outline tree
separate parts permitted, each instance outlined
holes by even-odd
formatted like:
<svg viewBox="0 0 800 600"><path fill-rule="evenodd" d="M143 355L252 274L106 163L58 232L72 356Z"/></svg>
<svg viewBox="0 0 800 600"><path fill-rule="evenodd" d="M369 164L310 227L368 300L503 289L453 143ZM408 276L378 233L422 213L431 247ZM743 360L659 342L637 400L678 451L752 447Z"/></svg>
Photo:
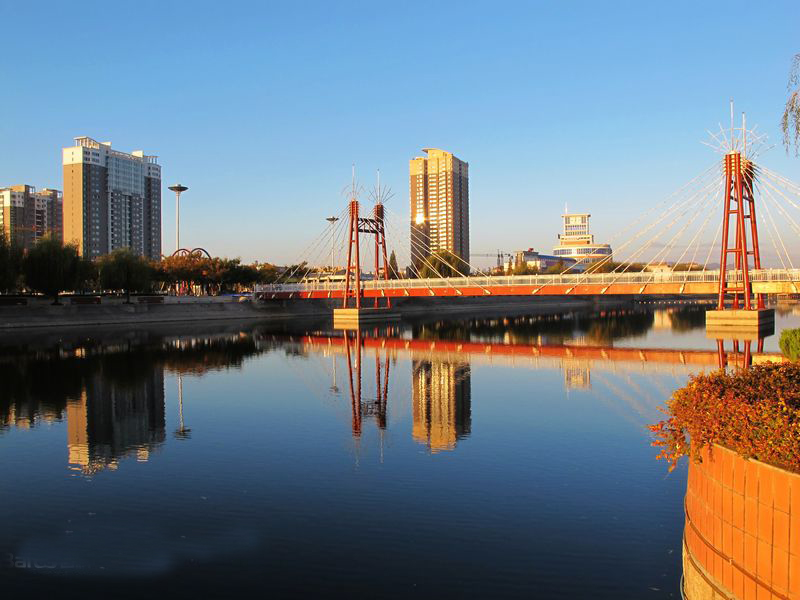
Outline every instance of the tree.
<svg viewBox="0 0 800 600"><path fill-rule="evenodd" d="M7 240L3 232L0 232L0 292L12 291L16 289L22 269L22 250L14 244Z"/></svg>
<svg viewBox="0 0 800 600"><path fill-rule="evenodd" d="M130 303L130 293L138 291L149 291L153 277L153 269L147 260L135 254L128 248L118 248L111 253L100 258L98 262L99 266L99 274L101 286L105 289L114 290L124 290L126 295L126 303Z"/></svg>
<svg viewBox="0 0 800 600"><path fill-rule="evenodd" d="M786 103L784 112L781 121L781 127L783 134L783 143L788 153L790 145L794 144L796 156L800 150L800 54L796 54L793 59L787 87L790 93Z"/></svg>
<svg viewBox="0 0 800 600"><path fill-rule="evenodd" d="M400 279L400 272L398 266L396 255L393 249L389 257L388 268L388 275L389 279Z"/></svg>
<svg viewBox="0 0 800 600"><path fill-rule="evenodd" d="M90 289L97 289L99 281L99 274L97 264L85 257L81 257L78 261L76 280L76 289L83 293Z"/></svg>
<svg viewBox="0 0 800 600"><path fill-rule="evenodd" d="M58 296L61 291L75 288L77 280L79 258L76 245L62 245L61 241L51 236L47 236L40 239L33 248L29 250L23 261L23 270L26 284L29 288L42 293L53 298L53 305L59 305Z"/></svg>
<svg viewBox="0 0 800 600"><path fill-rule="evenodd" d="M529 266L526 261L521 261L514 265L513 272L514 275L535 275L539 274L539 268L535 266Z"/></svg>
<svg viewBox="0 0 800 600"><path fill-rule="evenodd" d="M559 260L556 264L552 265L545 270L545 274L561 274L565 269L565 264L563 260Z"/></svg>
<svg viewBox="0 0 800 600"><path fill-rule="evenodd" d="M421 278L438 278L445 277L462 276L461 260L451 252L447 251L442 251L431 254L419 269Z"/></svg>

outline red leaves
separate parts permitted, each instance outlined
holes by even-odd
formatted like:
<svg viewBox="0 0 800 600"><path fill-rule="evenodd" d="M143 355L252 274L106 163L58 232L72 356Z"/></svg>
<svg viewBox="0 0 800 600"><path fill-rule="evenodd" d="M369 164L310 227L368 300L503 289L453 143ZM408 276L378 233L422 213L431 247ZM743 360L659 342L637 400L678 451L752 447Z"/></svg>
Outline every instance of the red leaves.
<svg viewBox="0 0 800 600"><path fill-rule="evenodd" d="M667 460L671 471L683 455L698 461L701 448L717 443L735 450L741 455L800 472L800 365L790 363L762 365L731 374L721 371L693 376L685 387L675 391L667 404L669 418L648 427L654 434L653 446L662 448L657 458Z"/></svg>

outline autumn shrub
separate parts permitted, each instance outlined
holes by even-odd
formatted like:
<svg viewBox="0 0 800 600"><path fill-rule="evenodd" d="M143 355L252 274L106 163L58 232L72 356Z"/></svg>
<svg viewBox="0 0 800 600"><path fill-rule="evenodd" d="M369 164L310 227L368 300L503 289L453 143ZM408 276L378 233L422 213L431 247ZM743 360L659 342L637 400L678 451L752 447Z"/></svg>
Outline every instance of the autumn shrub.
<svg viewBox="0 0 800 600"><path fill-rule="evenodd" d="M683 455L698 461L702 448L718 444L737 452L745 458L752 458L800 473L800 363L780 363L761 365L733 373L721 371L693 376L686 386L674 392L665 411L669 418L649 427L654 433L653 445L661 448L658 458L668 460L671 471Z"/></svg>

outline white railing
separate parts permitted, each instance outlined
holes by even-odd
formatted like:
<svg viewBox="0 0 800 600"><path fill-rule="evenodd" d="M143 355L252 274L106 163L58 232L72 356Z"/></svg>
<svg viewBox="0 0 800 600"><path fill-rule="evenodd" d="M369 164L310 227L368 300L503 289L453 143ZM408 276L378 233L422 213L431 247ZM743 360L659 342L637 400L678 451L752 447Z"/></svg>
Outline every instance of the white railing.
<svg viewBox="0 0 800 600"><path fill-rule="evenodd" d="M520 275L504 276L479 276L425 279L370 280L361 282L362 289L446 288L508 286L591 285L675 283L717 283L719 279L719 271L701 271L611 273L593 274ZM336 291L344 289L344 282L311 282L307 283L256 285L255 293L299 292L314 291ZM755 282L800 282L800 269L763 269L750 271L750 281ZM741 272L732 269L727 276L728 282L741 281Z"/></svg>

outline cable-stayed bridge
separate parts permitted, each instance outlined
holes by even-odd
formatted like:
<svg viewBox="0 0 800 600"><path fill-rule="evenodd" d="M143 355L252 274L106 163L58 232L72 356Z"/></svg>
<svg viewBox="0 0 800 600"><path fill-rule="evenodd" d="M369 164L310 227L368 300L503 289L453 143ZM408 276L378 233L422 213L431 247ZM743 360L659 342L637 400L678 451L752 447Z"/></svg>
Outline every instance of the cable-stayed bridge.
<svg viewBox="0 0 800 600"><path fill-rule="evenodd" d="M450 264L426 251L438 246L420 227L408 227L411 218L402 215L395 224L384 202L391 196L379 185L371 195L375 203L366 216L362 215L358 188L354 179L346 208L336 217L328 217L329 227L312 242L299 265L283 273L275 283L256 288L256 297L266 300L340 299L342 309L390 308L394 299L406 297L579 296L717 296L717 310L756 311L764 309L767 294L800 294L800 268L794 267L800 230L800 186L756 162L764 138L743 126L734 128L732 117L730 130L710 133L723 157L674 193L652 207L612 238L615 260L588 256L554 274L503 276L474 275L481 271L465 257L452 255ZM408 268L403 278L388 259L388 249L397 250ZM336 263L347 265L337 277ZM761 249L768 242L766 254Z"/></svg>

